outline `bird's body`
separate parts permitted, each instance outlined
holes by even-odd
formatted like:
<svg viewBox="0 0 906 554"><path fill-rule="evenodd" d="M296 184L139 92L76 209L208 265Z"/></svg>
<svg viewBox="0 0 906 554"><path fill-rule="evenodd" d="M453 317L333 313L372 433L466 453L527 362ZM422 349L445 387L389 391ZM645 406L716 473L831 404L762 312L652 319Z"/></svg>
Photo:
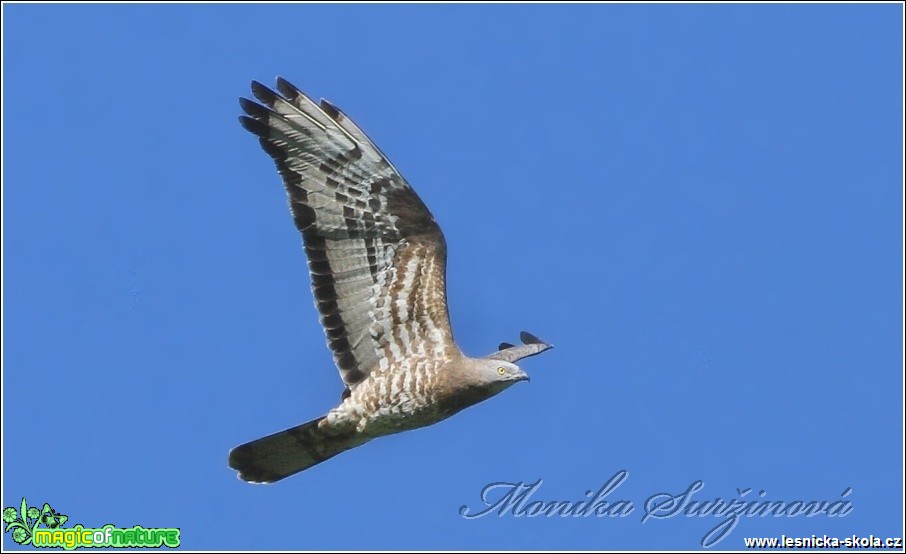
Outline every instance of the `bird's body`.
<svg viewBox="0 0 906 554"><path fill-rule="evenodd" d="M373 372L336 407L329 412L322 426L333 428L351 428L368 436L378 436L416 428L433 423L442 419L438 398L440 391L438 386L444 371L444 364L435 359L425 359L416 364L403 365Z"/></svg>
<svg viewBox="0 0 906 554"><path fill-rule="evenodd" d="M283 79L277 79L280 95L255 82L251 88L262 105L242 98L241 105L250 117L239 118L244 126L259 137L264 150L273 157L284 180L296 226L302 234L310 270L313 292L330 349L346 387L339 405L320 418L237 447L230 454L230 465L248 482L274 482L377 437L431 425L496 394L528 376L512 362L551 347L526 332L521 347L503 343L499 352L483 358L466 357L453 340L447 309L445 275L446 245L442 232L423 202L368 137L336 108L323 100L319 106Z"/></svg>
<svg viewBox="0 0 906 554"><path fill-rule="evenodd" d="M455 358L442 363L435 360L424 360L413 366L401 367L373 373L334 409L329 412L321 426L325 428L355 428L357 432L370 437L375 437L418 428L438 422L501 391L511 383L471 385L464 373L474 366L481 367L488 363L483 360L469 358L458 352Z"/></svg>

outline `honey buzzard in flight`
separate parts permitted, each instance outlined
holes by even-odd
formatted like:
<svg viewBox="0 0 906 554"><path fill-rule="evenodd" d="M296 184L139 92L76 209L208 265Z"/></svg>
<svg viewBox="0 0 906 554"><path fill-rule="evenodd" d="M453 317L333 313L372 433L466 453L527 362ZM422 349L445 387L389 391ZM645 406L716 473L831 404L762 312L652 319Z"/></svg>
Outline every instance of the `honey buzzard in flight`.
<svg viewBox="0 0 906 554"><path fill-rule="evenodd" d="M255 81L251 89L258 102L242 98L240 124L259 138L263 149L273 158L284 183L295 224L302 235L310 271L313 294L334 360L346 387L339 404L322 417L234 448L229 454L229 464L244 481L270 483L289 476L377 437L431 425L529 378L514 362L552 347L527 332L521 333L522 345L502 343L499 351L482 358L467 358L454 342L447 309L445 283L446 247L444 237L432 214L398 171L365 134L337 108L324 100L317 104L283 78L277 78L278 93Z"/></svg>

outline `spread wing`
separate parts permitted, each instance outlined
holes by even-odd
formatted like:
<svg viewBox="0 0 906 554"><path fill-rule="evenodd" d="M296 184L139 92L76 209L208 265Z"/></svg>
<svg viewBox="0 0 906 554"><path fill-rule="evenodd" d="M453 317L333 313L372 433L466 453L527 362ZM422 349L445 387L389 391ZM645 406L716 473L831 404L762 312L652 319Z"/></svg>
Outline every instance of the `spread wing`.
<svg viewBox="0 0 906 554"><path fill-rule="evenodd" d="M514 363L521 359L539 354L554 347L546 343L534 335L523 330L520 335L523 344L519 346L504 342L499 345L499 351L485 357L485 359L491 359L502 360Z"/></svg>
<svg viewBox="0 0 906 554"><path fill-rule="evenodd" d="M282 78L277 79L278 94L257 82L252 82L252 92L261 104L242 98L239 103L248 116L239 117L243 127L258 136L265 151L274 159L285 184L294 221L302 235L310 270L313 293L334 359L344 382L351 388L377 369L394 367L415 356L447 358L455 351L446 304L445 278L446 246L441 230L423 202L369 138L337 108L322 100L320 106Z"/></svg>

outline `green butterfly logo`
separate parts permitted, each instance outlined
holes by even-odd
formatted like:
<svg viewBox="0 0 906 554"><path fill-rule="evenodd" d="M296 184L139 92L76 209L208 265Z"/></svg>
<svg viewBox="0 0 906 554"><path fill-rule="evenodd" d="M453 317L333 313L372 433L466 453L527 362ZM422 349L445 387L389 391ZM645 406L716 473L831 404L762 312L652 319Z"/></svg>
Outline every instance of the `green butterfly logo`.
<svg viewBox="0 0 906 554"><path fill-rule="evenodd" d="M6 525L5 532L12 532L12 538L17 544L26 545L31 543L36 529L42 524L46 527L52 529L60 527L68 520L68 516L56 513L49 504L45 503L40 511L35 507L28 508L25 497L23 498L19 511L12 507L3 508L2 519Z"/></svg>

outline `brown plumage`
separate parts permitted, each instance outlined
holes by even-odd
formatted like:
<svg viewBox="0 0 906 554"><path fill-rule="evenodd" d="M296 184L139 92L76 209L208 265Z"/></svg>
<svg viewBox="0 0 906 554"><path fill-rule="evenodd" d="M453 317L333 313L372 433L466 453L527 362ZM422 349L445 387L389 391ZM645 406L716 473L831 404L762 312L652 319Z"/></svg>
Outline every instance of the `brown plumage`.
<svg viewBox="0 0 906 554"><path fill-rule="evenodd" d="M244 98L239 103L247 115L239 117L243 127L259 137L263 149L274 159L285 186L296 227L300 231L308 259L314 297L335 363L346 386L339 405L320 418L237 447L230 452L229 463L246 482L273 482L303 470L376 437L432 424L498 393L514 383L529 378L514 362L551 347L526 332L521 346L503 345L500 351L482 359L463 356L453 339L446 303L446 245L441 230L425 204L369 138L337 108L322 100L319 106L282 78L277 79L277 93L254 81L251 89L260 104Z"/></svg>

